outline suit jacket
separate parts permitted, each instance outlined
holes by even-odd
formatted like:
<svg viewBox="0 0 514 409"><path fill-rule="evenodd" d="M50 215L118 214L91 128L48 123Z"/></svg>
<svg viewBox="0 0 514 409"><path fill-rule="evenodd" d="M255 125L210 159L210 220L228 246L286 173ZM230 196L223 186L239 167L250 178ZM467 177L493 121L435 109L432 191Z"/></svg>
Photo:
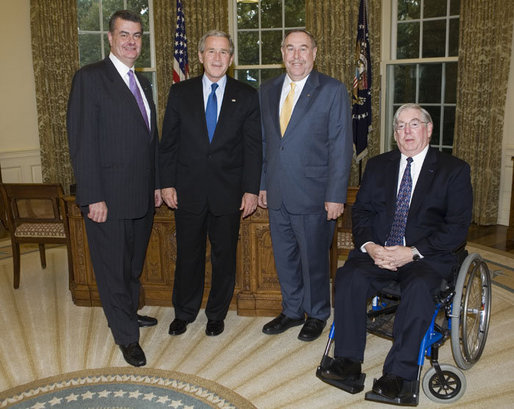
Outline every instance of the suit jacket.
<svg viewBox="0 0 514 409"><path fill-rule="evenodd" d="M465 241L471 220L473 199L469 165L460 159L441 152L433 148L429 148L420 172L411 200L406 227L405 238L407 246L415 246L424 257L425 261L444 275L448 275L457 261L456 256L451 252ZM372 158L368 161L352 212L352 225L355 248L352 255L363 256L360 248L365 242L372 241L383 246L389 234L395 211L399 166L401 155L398 149Z"/></svg>
<svg viewBox="0 0 514 409"><path fill-rule="evenodd" d="M262 161L262 145L260 125L260 114L257 93L255 89L228 76L216 129L211 143L209 142L203 97L202 76L174 84L170 89L163 127L163 134L160 146L160 180L163 188L173 187L177 190L178 208L194 213L200 213L207 205L213 214L219 215L237 212L240 207L242 197L245 192L258 194Z"/></svg>
<svg viewBox="0 0 514 409"><path fill-rule="evenodd" d="M279 119L279 109L280 97L285 74L270 80L260 87L260 97L264 155L261 182L261 190L267 190L267 206L272 209L279 209L283 203L289 212L299 214L320 213L325 211L324 202L345 203L352 153L352 130L349 100L346 88L340 81L313 70L310 74L295 106L285 134L281 138Z"/></svg>
<svg viewBox="0 0 514 409"><path fill-rule="evenodd" d="M158 134L156 122L156 112L150 84L146 78L136 73L150 107L151 113L151 133L147 128L135 98L108 57L102 61L86 66L76 72L74 77L68 105L67 124L70 153L77 185L77 202L81 207L93 203L105 201L108 208L108 218L131 219L142 217L154 206L154 191L158 186L156 172L158 148Z"/></svg>

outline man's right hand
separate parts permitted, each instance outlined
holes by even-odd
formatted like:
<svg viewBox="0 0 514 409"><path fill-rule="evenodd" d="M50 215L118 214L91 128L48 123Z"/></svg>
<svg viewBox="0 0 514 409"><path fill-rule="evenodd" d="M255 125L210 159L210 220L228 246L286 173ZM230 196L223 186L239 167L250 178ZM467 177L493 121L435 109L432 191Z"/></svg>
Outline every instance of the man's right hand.
<svg viewBox="0 0 514 409"><path fill-rule="evenodd" d="M88 218L95 222L100 223L104 223L107 219L108 209L106 204L105 201L101 201L103 202L100 202L89 204L89 209Z"/></svg>
<svg viewBox="0 0 514 409"><path fill-rule="evenodd" d="M258 206L265 209L267 208L267 191L263 190L262 189L259 193L258 202Z"/></svg>
<svg viewBox="0 0 514 409"><path fill-rule="evenodd" d="M177 209L178 207L177 193L175 188L171 187L169 188L165 188L161 190L162 199L163 199L167 206L173 209Z"/></svg>

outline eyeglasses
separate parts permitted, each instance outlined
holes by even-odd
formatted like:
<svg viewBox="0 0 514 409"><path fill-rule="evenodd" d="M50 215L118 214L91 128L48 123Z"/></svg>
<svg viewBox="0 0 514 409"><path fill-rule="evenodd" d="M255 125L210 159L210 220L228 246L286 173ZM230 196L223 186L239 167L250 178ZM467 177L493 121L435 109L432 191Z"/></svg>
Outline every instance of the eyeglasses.
<svg viewBox="0 0 514 409"><path fill-rule="evenodd" d="M398 122L395 127L396 131L404 131L407 126L412 130L416 130L420 128L421 124L427 124L428 122L420 120L416 118L411 120L411 121L407 123L403 122Z"/></svg>

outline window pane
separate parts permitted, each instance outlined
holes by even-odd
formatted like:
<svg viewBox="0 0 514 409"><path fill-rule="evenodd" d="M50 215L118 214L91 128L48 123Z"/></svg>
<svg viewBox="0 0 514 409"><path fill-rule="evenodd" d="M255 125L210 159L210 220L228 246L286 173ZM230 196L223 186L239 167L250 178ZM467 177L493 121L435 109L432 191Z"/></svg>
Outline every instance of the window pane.
<svg viewBox="0 0 514 409"><path fill-rule="evenodd" d="M279 0L261 0L261 28L276 28L282 26L282 2Z"/></svg>
<svg viewBox="0 0 514 409"><path fill-rule="evenodd" d="M99 0L78 0L78 29L85 31L97 31L100 29L99 12Z"/></svg>
<svg viewBox="0 0 514 409"><path fill-rule="evenodd" d="M255 65L259 64L259 49L258 32L238 32L238 64L243 65Z"/></svg>
<svg viewBox="0 0 514 409"><path fill-rule="evenodd" d="M401 104L416 101L416 65L402 65L392 66L394 73L394 104Z"/></svg>
<svg viewBox="0 0 514 409"><path fill-rule="evenodd" d="M148 34L144 34L142 38L142 46L141 53L135 64L136 67L152 67L151 60L150 37L150 35Z"/></svg>
<svg viewBox="0 0 514 409"><path fill-rule="evenodd" d="M261 72L261 83L265 82L267 80L277 76L285 72L285 69L279 69L262 69Z"/></svg>
<svg viewBox="0 0 514 409"><path fill-rule="evenodd" d="M262 45L262 64L277 64L281 63L282 59L280 48L281 43L282 39L282 31L264 31L261 33Z"/></svg>
<svg viewBox="0 0 514 409"><path fill-rule="evenodd" d="M107 57L110 53L110 45L108 40L108 36L109 35L105 34L103 36L104 42L103 40L104 52L104 57Z"/></svg>
<svg viewBox="0 0 514 409"><path fill-rule="evenodd" d="M423 10L424 14L424 18L438 17L447 16L447 0L424 0L424 6Z"/></svg>
<svg viewBox="0 0 514 409"><path fill-rule="evenodd" d="M450 15L459 15L460 13L460 1L458 0L450 0Z"/></svg>
<svg viewBox="0 0 514 409"><path fill-rule="evenodd" d="M414 58L419 58L419 31L420 23L403 23L398 25L397 38L397 59Z"/></svg>
<svg viewBox="0 0 514 409"><path fill-rule="evenodd" d="M458 63L446 63L445 85L445 103L456 103L457 74Z"/></svg>
<svg viewBox="0 0 514 409"><path fill-rule="evenodd" d="M293 0L285 0L285 27L305 27L305 1Z"/></svg>
<svg viewBox="0 0 514 409"><path fill-rule="evenodd" d="M447 145L452 146L453 144L454 133L455 117L455 107L448 107L448 106L444 108L444 116L443 127L444 125L443 134L443 145Z"/></svg>
<svg viewBox="0 0 514 409"><path fill-rule="evenodd" d="M100 34L83 34L79 36L79 44L80 64L81 66L95 62L102 59L101 50L101 38Z"/></svg>
<svg viewBox="0 0 514 409"><path fill-rule="evenodd" d="M423 58L438 57L445 57L446 25L446 20L437 20L435 21L425 21L423 27L423 50L422 54Z"/></svg>
<svg viewBox="0 0 514 409"><path fill-rule="evenodd" d="M258 80L259 74L259 70L257 69L248 69L246 70L235 70L235 75L238 80L248 84L252 86L253 87L257 88L259 84Z"/></svg>
<svg viewBox="0 0 514 409"><path fill-rule="evenodd" d="M247 3L237 2L237 20L238 28L241 29L258 28L258 3Z"/></svg>
<svg viewBox="0 0 514 409"><path fill-rule="evenodd" d="M442 64L420 64L419 77L420 75L419 84L419 103L439 103L441 100L442 68Z"/></svg>
<svg viewBox="0 0 514 409"><path fill-rule="evenodd" d="M440 144L440 106L423 106L430 114L432 118L433 122L433 130L431 138L431 145L435 145L436 146Z"/></svg>
<svg viewBox="0 0 514 409"><path fill-rule="evenodd" d="M149 11L148 0L127 0L127 9L128 9L139 14L141 18L144 31L150 31L149 18Z"/></svg>
<svg viewBox="0 0 514 409"><path fill-rule="evenodd" d="M412 19L420 19L420 0L398 0L398 10L397 17L399 21L402 21Z"/></svg>
<svg viewBox="0 0 514 409"><path fill-rule="evenodd" d="M450 21L449 44L448 56L458 56L459 42L459 19L451 19Z"/></svg>
<svg viewBox="0 0 514 409"><path fill-rule="evenodd" d="M108 30L109 25L108 27L109 20L111 16L115 11L125 9L123 0L102 0L103 18L103 24L104 30Z"/></svg>

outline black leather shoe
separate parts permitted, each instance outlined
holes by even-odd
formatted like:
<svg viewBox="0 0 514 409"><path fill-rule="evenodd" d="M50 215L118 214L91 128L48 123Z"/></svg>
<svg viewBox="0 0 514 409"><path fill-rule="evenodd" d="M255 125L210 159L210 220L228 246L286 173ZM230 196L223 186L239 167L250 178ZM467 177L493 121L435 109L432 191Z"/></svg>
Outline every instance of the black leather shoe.
<svg viewBox="0 0 514 409"><path fill-rule="evenodd" d="M207 336L216 336L220 334L224 331L224 321L222 320L208 320L208 323L207 323L205 332Z"/></svg>
<svg viewBox="0 0 514 409"><path fill-rule="evenodd" d="M297 338L303 341L312 341L318 338L321 334L326 324L326 321L314 318L309 317L306 321L301 330Z"/></svg>
<svg viewBox="0 0 514 409"><path fill-rule="evenodd" d="M127 345L119 345L120 349L123 354L123 356L127 363L133 366L138 367L146 365L146 358L144 352L140 346L139 343L135 342Z"/></svg>
<svg viewBox="0 0 514 409"><path fill-rule="evenodd" d="M347 392L354 394L362 391L364 387L365 375L361 371L361 363L350 359L340 357L342 358L327 358L327 361L319 367L316 373L317 377L323 381L331 385L339 388Z"/></svg>
<svg viewBox="0 0 514 409"><path fill-rule="evenodd" d="M176 318L171 322L171 323L169 327L169 334L172 335L178 335L182 334L186 331L187 327L187 325L191 322Z"/></svg>
<svg viewBox="0 0 514 409"><path fill-rule="evenodd" d="M399 397L403 384L403 378L392 374L386 374L382 376L382 377L375 381L372 390L376 394L392 399Z"/></svg>
<svg viewBox="0 0 514 409"><path fill-rule="evenodd" d="M299 319L293 319L286 316L281 312L276 318L264 325L262 329L263 333L271 335L278 334L285 332L286 330L295 326L302 325L305 321L303 318Z"/></svg>
<svg viewBox="0 0 514 409"><path fill-rule="evenodd" d="M158 322L157 319L149 316L144 316L137 314L137 318L139 327L149 327L157 325Z"/></svg>

